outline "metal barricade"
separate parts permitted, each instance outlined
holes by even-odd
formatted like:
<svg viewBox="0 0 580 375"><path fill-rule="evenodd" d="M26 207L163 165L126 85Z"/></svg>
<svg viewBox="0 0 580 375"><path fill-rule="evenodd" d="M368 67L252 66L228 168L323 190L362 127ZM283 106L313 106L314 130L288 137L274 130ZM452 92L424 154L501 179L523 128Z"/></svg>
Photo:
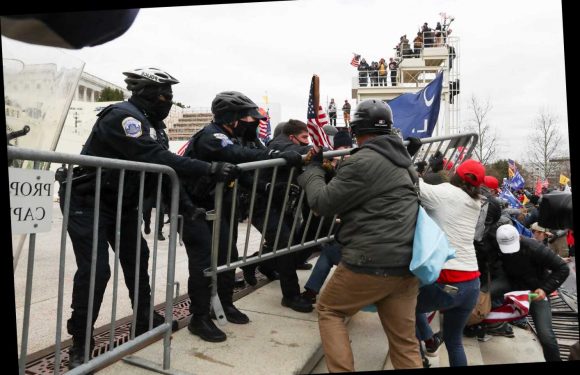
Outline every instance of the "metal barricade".
<svg viewBox="0 0 580 375"><path fill-rule="evenodd" d="M163 336L164 340L163 364L138 364L160 372L170 369L170 340L172 331L173 299L178 210L179 183L176 173L172 168L162 165L79 155L75 155L13 147L9 146L7 152L8 160L34 161L34 170L39 168L40 163L61 163L69 165L66 175L66 186L63 205L63 214L58 271L58 299L56 324L54 374L61 372L61 333L63 325L63 309L65 278L65 263L67 232L68 227L73 169L74 165L96 168L96 177L94 200L94 210L89 301L86 331L84 363L67 373L74 374L82 374L101 369L127 355L149 345ZM167 260L167 270L165 308L165 322L152 329L157 261L157 228L159 219L155 220L154 242L151 260L152 268L150 281L151 291L151 301L149 307L148 331L135 338L135 329L137 321L140 249L142 237L141 230L145 174L152 173L157 179L156 212L160 210L162 176L166 175L171 183L170 230ZM90 360L89 354L95 286L98 232L101 196L101 176L104 170L118 170L119 174L114 246L115 254L113 276L113 296L111 312L109 351ZM117 300L119 272L119 256L124 184L126 171L138 172L140 179L139 183L138 220L136 239L135 282L131 333L128 341L115 347L114 342L117 317ZM19 358L19 374L25 374L28 353L31 301L36 242L36 234L30 234L28 261L22 330ZM38 313L34 316L46 322L51 318Z"/></svg>
<svg viewBox="0 0 580 375"><path fill-rule="evenodd" d="M301 188L298 198L290 196L292 192L292 181L297 168L290 168L287 182L284 186L284 197L281 205L277 205L273 208L273 198L277 175L281 167L286 166L286 161L282 159L267 160L245 163L237 165L246 173L253 172L253 181L251 189L249 208L243 251L239 255L238 260L232 260L232 249L234 245L234 220L238 219L236 214L240 180L236 180L231 187L226 187L223 182L217 184L215 191L215 210L207 213L207 220L213 221L211 267L204 271L204 275L212 279L211 303L220 324L227 324L217 292L217 274L255 263L263 262L281 256L332 241L334 237L333 231L337 221L337 216L330 218L320 217L314 237L307 238L313 219L318 216L310 209L308 214L301 218L298 213L293 216L288 243L279 243L280 236L289 199L295 199L299 209L305 202L305 192ZM478 140L477 134L473 133L427 138L422 139L421 149L413 156L412 161L416 163L421 161L425 161L438 150L446 160L444 167L448 166L450 162L455 161L455 166L464 160L469 158ZM261 199L267 199L266 208L262 228L255 228L262 232L257 255L248 257L248 252L250 232L256 201ZM227 207L230 216L227 259L226 264L218 264L220 229L223 216L224 204L223 196L226 189L233 197L231 207ZM274 210L278 219L277 229L271 253L263 253L263 248L267 224ZM263 186L266 182L260 180L260 172L272 169L271 176L267 190L258 193L258 186ZM324 158L343 157L349 154L351 150L328 151L324 153ZM323 222L331 219L329 230L322 232ZM299 226L303 232L296 236ZM404 141L406 146L409 141Z"/></svg>

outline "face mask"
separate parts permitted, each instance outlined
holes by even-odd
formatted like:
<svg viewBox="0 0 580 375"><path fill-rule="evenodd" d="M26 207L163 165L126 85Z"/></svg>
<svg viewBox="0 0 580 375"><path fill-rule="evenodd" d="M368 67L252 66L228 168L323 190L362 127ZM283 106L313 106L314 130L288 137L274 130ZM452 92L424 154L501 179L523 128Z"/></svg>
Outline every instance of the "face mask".
<svg viewBox="0 0 580 375"><path fill-rule="evenodd" d="M158 101L150 106L149 110L151 117L152 117L156 120L160 121L166 118L168 115L171 109L173 104L171 101L167 101L163 102L158 100Z"/></svg>
<svg viewBox="0 0 580 375"><path fill-rule="evenodd" d="M151 86L145 86L138 94L134 94L133 97L140 103L151 118L156 121L161 121L167 117L173 104L171 100L173 96L172 91L170 86L165 87ZM160 94L164 96L166 100L162 102L159 98Z"/></svg>
<svg viewBox="0 0 580 375"><path fill-rule="evenodd" d="M256 130L259 124L258 120L250 122L239 120L237 126L233 129L235 137L241 137L246 139L253 140L256 136Z"/></svg>

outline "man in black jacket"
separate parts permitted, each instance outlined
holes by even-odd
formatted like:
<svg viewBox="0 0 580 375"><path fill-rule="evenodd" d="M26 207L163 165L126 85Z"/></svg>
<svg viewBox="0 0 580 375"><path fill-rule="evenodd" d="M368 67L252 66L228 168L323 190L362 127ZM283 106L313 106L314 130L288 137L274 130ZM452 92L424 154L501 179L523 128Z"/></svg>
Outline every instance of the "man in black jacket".
<svg viewBox="0 0 580 375"><path fill-rule="evenodd" d="M561 361L560 352L552 326L551 306L549 300L549 295L557 289L566 279L570 272L566 263L545 245L531 238L522 237L514 226L508 224L500 226L497 230L496 238L500 249L503 268L509 281L505 286L503 293L518 290L528 290L538 295L531 300L530 311L546 361Z"/></svg>
<svg viewBox="0 0 580 375"><path fill-rule="evenodd" d="M263 253L273 252L275 244L277 249L287 248L288 244L295 245L298 229L295 229L294 238L290 239L292 226L294 221L294 211L299 208L294 207L300 193L297 185L291 187L286 208L283 207L290 171L289 167L279 167L274 186L269 186L272 176L272 169L262 170L263 181L267 182L268 189L261 189L262 198L256 200L252 219L252 223L265 237ZM273 274L275 269L278 273L283 297L281 302L283 306L288 307L296 311L307 313L313 310L312 303L300 296L300 287L296 270L299 265L305 263L301 253L289 253L261 263L257 268L266 275ZM291 119L285 124L281 134L274 138L268 145L268 149L277 152L295 152L299 154L306 154L310 148L308 130L306 124L301 121ZM257 281L255 275L256 263L243 268L245 280L251 285L256 285ZM266 222L267 205L270 188L274 190L267 223ZM276 237L280 220L281 222L277 243Z"/></svg>
<svg viewBox="0 0 580 375"><path fill-rule="evenodd" d="M217 94L212 103L213 121L193 136L184 152L184 156L206 161L216 161L232 163L242 163L282 157L291 165L301 165L302 161L300 154L292 151L280 152L259 148L253 149L242 145L239 139L244 137L248 129L255 129L259 120L265 118L258 110L258 106L244 94L234 91L228 91ZM204 269L211 267L212 231L213 223L200 217L190 218L184 216L183 236L189 263L188 293L191 300L190 309L192 316L187 329L205 341L216 342L226 341L227 336L212 322L210 314L211 278L204 276ZM248 324L250 319L233 305L233 291L235 283L235 270L218 273L217 284L218 293L227 321L238 324ZM214 209L215 182L204 178L185 184L185 191L195 204L208 210ZM228 258L228 240L230 228L231 205L234 198L231 188L226 187L224 192L219 244L218 265L225 264ZM231 259L232 263L238 259L238 253L236 245L238 220L234 220Z"/></svg>
<svg viewBox="0 0 580 375"><path fill-rule="evenodd" d="M168 150L166 141L165 126L162 120L167 117L172 105L172 85L180 82L164 70L149 67L125 72L127 87L133 94L128 101L110 105L101 111L80 154L117 159L162 164L173 168L182 178L195 179L205 175L209 178L225 178L236 171L237 166L225 163L210 163L178 156ZM73 247L77 268L74 279L72 301L72 315L67 324L68 333L72 335L73 344L69 352L69 370L84 363L86 349L90 353L95 341L86 335L91 271L96 174L94 168L79 168L75 169L71 191L68 230ZM137 236L142 218L138 216L138 194L140 186L139 172L128 171L124 179L123 202L120 229L119 258L132 306L137 312L136 336L149 330L150 289L148 269L149 249L145 240L140 238L138 290L138 306L134 305L135 294L136 256ZM108 246L114 247L115 241L119 170L102 170L94 296L90 336L98 315L110 274ZM62 184L59 191L61 210L64 210L66 184ZM165 319L154 311L153 326L161 325ZM155 192L146 178L145 198ZM91 348L86 348L87 338Z"/></svg>

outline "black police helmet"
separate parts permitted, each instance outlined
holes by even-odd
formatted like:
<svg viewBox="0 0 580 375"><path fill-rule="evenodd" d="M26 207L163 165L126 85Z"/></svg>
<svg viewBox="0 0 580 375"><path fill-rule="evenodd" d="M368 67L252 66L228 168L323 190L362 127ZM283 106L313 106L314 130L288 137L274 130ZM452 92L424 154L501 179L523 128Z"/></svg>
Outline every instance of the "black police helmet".
<svg viewBox="0 0 580 375"><path fill-rule="evenodd" d="M148 86L168 86L179 83L177 79L165 71L161 69L153 67L147 67L145 68L139 68L128 71L122 73L128 77L124 80L127 85L127 89L133 92L137 92Z"/></svg>
<svg viewBox="0 0 580 375"><path fill-rule="evenodd" d="M216 96L212 102L211 110L214 116L216 122L223 123L228 123L249 115L257 119L263 119L267 118L258 111L258 105L253 102L250 98L239 92L235 91L226 91L218 94Z"/></svg>
<svg viewBox="0 0 580 375"><path fill-rule="evenodd" d="M369 99L361 102L356 108L352 117L350 125L354 135L358 135L371 133L378 134L390 134L393 123L393 116L390 106L381 100Z"/></svg>

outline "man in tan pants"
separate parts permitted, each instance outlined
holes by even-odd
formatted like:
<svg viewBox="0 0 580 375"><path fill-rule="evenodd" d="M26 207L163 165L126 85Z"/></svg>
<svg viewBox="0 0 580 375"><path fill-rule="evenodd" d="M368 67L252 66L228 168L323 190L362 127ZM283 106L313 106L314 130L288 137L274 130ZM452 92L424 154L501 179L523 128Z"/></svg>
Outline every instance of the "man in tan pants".
<svg viewBox="0 0 580 375"><path fill-rule="evenodd" d="M393 122L391 108L383 101L371 99L361 102L354 111L351 127L359 145L343 163L337 171L337 176L326 185L321 152L310 151L310 162L298 179L299 184L305 189L310 207L321 216L332 217L336 214L341 218L341 228L337 236L343 246L341 262L321 294L317 309L319 316L319 327L327 365L330 372L355 372L354 360L344 319L355 314L366 305L375 304L383 327L388 339L392 362L395 369L423 367L415 332L415 312L419 283L409 270L418 206L418 200L410 174L414 172L411 159L400 137L390 130Z"/></svg>

